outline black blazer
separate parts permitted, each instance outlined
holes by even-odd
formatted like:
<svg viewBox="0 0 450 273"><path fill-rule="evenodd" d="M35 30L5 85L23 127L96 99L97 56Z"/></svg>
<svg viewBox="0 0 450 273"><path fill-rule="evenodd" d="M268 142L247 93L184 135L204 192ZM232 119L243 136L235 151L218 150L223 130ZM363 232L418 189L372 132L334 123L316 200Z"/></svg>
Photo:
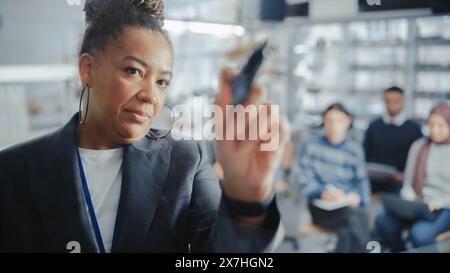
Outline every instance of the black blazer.
<svg viewBox="0 0 450 273"><path fill-rule="evenodd" d="M221 199L222 195L220 187L206 156L204 146L197 141L175 141L170 135L161 139L146 137L134 144L125 146L122 169L122 186L111 252L252 252L271 251L282 236L279 213L274 205L266 224L258 228L244 226L234 220ZM81 245L81 252L98 252L88 219L76 158L78 115L75 115L63 128L44 136L6 149L0 152L0 252L69 252L67 244L71 241L76 241Z"/></svg>

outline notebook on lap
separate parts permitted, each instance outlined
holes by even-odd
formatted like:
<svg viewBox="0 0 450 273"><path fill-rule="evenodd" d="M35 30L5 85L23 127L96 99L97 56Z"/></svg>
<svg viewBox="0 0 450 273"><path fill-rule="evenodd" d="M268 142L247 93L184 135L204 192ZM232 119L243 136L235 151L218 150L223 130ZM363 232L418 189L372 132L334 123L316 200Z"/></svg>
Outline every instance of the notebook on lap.
<svg viewBox="0 0 450 273"><path fill-rule="evenodd" d="M381 195L381 199L387 212L392 215L400 219L409 221L413 221L423 219L425 220L433 218L433 215L426 203L415 201L411 201L403 199L397 195L393 194L383 193Z"/></svg>

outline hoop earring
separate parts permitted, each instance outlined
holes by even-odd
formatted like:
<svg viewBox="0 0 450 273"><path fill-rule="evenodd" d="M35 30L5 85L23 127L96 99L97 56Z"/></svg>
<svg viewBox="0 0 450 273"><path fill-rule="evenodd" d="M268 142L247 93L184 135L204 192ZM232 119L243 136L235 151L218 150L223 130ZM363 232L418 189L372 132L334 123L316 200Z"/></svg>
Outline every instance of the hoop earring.
<svg viewBox="0 0 450 273"><path fill-rule="evenodd" d="M81 125L85 124L88 112L89 104L90 91L90 87L85 87L87 86L83 87L82 92L80 97L79 108L79 124ZM83 116L82 109L82 103L86 88L87 88L87 98L86 109L84 115L84 117L81 116Z"/></svg>
<svg viewBox="0 0 450 273"><path fill-rule="evenodd" d="M169 129L167 133L163 134L162 134L159 132L152 131L150 128L149 132L145 135L148 137L154 139L160 139L164 138L171 133L173 126L175 122L175 116L173 110L173 109L170 105L166 104L164 104L165 107L169 108L170 112L171 112L172 124L171 128Z"/></svg>

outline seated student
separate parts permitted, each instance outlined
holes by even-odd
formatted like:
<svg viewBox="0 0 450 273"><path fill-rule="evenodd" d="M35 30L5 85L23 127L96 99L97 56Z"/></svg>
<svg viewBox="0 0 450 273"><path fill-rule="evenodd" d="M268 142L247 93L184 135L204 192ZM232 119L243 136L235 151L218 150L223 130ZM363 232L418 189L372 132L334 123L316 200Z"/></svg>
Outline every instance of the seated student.
<svg viewBox="0 0 450 273"><path fill-rule="evenodd" d="M367 162L378 163L394 167L398 172L387 177L376 177L369 171L369 178L371 181L371 187L373 192L384 192L399 193L402 186L403 178L403 174L409 149L413 142L423 136L422 135L420 126L413 121L408 119L403 111L405 103L404 91L400 88L394 86L384 90L384 98L387 112L381 117L371 122L365 134L364 143L364 148Z"/></svg>
<svg viewBox="0 0 450 273"><path fill-rule="evenodd" d="M314 137L304 145L300 153L299 163L300 181L300 190L307 195L310 200L310 210L313 221L316 225L336 231L338 238L336 252L364 252L369 237L368 216L365 208L368 202L369 186L362 147L347 137L347 132L353 122L351 116L341 104L332 104L323 112L323 123L325 130L325 134ZM352 201L349 206L330 211L314 206L313 200L318 199L330 201L342 201L345 197Z"/></svg>
<svg viewBox="0 0 450 273"><path fill-rule="evenodd" d="M404 242L401 237L402 232L406 227L410 226L409 238L414 247L418 247L433 244L436 236L445 231L450 229L450 169L445 164L450 161L450 106L445 103L441 103L433 108L428 119L428 124L430 131L430 136L427 138L422 138L414 142L409 152L405 174L405 183L400 195L405 199L412 200L422 201L428 204L430 209L434 214L431 220L420 219L408 222L397 218L385 211L377 218L376 226L383 245L387 247L392 251L401 251L405 249Z"/></svg>

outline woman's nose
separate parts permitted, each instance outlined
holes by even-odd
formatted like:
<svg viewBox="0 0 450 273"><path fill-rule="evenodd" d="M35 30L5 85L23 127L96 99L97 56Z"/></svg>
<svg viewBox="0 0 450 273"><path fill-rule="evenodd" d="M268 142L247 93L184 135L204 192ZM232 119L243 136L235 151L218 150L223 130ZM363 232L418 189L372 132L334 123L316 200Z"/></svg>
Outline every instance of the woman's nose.
<svg viewBox="0 0 450 273"><path fill-rule="evenodd" d="M140 91L138 92L137 97L138 99L151 104L156 104L158 100L158 96L157 91L156 93L157 88L151 84L146 84L146 85L142 87Z"/></svg>

